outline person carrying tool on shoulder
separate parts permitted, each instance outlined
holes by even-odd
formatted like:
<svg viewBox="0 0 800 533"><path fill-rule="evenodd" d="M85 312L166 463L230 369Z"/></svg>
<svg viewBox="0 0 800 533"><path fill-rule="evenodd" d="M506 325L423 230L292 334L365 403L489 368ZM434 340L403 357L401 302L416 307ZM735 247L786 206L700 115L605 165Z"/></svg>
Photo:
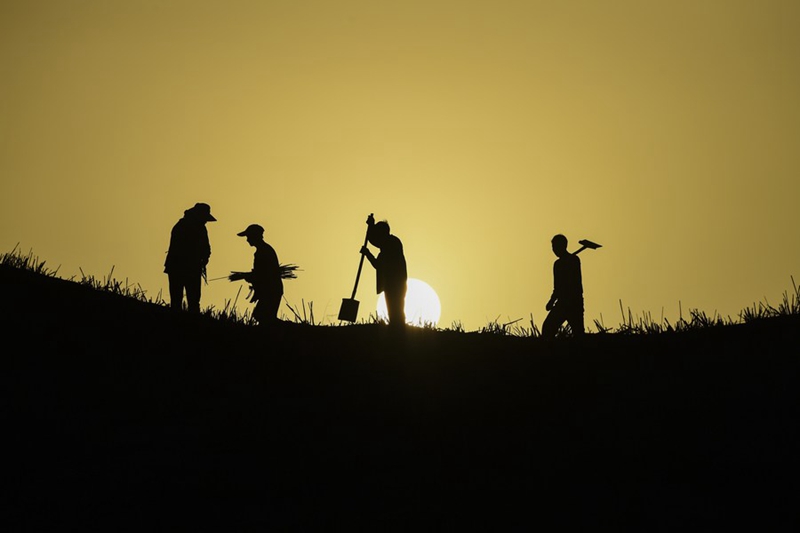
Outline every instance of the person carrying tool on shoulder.
<svg viewBox="0 0 800 533"><path fill-rule="evenodd" d="M407 290L407 265L401 240L390 232L390 227L387 221L381 221L376 223L371 213L367 220L368 227L367 236L368 243L380 249L378 256L374 256L367 246L362 246L361 252L369 261L376 271L376 293L384 292L390 326L401 327L405 325L406 320L404 307Z"/></svg>
<svg viewBox="0 0 800 533"><path fill-rule="evenodd" d="M578 336L584 334L584 307L581 265L578 255L567 251L568 240L563 234L557 234L551 240L552 250L558 258L553 264L553 277L554 287L551 297L546 305L546 310L549 312L543 323L542 330L542 338L554 338L562 324L566 321L572 330L573 335Z"/></svg>

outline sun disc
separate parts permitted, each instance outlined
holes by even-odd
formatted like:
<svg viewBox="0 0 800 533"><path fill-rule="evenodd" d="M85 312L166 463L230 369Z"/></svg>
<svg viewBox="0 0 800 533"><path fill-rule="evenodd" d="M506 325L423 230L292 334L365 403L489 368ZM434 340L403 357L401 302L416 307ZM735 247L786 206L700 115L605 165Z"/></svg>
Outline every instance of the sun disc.
<svg viewBox="0 0 800 533"><path fill-rule="evenodd" d="M435 326L439 321L441 314L441 304L438 296L433 288L428 284L416 278L408 278L407 291L404 308L406 316L406 323L412 325L420 327L427 326ZM388 320L388 313L384 294L382 292L378 297L376 309L378 317L383 320Z"/></svg>

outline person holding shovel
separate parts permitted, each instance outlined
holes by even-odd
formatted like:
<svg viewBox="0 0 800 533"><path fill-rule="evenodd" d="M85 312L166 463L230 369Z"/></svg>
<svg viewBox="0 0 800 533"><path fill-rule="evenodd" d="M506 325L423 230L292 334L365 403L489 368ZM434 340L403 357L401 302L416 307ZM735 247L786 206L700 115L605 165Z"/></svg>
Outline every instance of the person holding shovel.
<svg viewBox="0 0 800 533"><path fill-rule="evenodd" d="M557 234L551 240L552 250L558 258L554 263L553 270L554 289L550 298L546 305L546 310L549 312L542 325L542 338L554 338L562 324L566 321L575 336L584 334L584 308L581 265L578 255L567 251L568 240L563 234Z"/></svg>
<svg viewBox="0 0 800 533"><path fill-rule="evenodd" d="M277 315L282 297L284 293L281 266L274 248L263 239L264 228L257 224L251 224L244 230L236 234L246 238L248 244L255 248L253 268L250 272L232 272L228 277L230 281L244 280L251 284L251 291L250 303L256 303L251 315L261 325L269 325L277 322Z"/></svg>
<svg viewBox="0 0 800 533"><path fill-rule="evenodd" d="M201 281L206 278L206 268L210 258L211 250L206 223L218 220L211 215L210 206L205 203L196 203L193 207L184 211L184 215L173 227L171 231L169 245L164 266L164 271L168 276L171 309L182 309L184 292L185 293L188 312L200 313Z"/></svg>
<svg viewBox="0 0 800 533"><path fill-rule="evenodd" d="M401 240L390 232L390 227L387 221L381 221L376 223L371 213L367 220L367 239L368 243L380 249L378 256L374 256L367 246L362 246L361 252L369 261L376 271L376 293L384 292L390 326L403 327L406 320L404 307L407 290L407 265Z"/></svg>

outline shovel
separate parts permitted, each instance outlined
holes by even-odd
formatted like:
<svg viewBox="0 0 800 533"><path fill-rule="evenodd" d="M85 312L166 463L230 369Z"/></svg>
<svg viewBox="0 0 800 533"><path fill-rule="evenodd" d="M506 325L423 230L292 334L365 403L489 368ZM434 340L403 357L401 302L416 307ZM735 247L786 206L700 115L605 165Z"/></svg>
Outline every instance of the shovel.
<svg viewBox="0 0 800 533"><path fill-rule="evenodd" d="M602 247L601 245L585 239L578 241L581 246L582 247L571 254L576 255L585 249L596 249Z"/></svg>
<svg viewBox="0 0 800 533"><path fill-rule="evenodd" d="M361 254L356 278L351 298L343 298L338 317L338 319L342 321L355 322L357 318L359 303L355 298L361 272L365 256ZM368 245L369 226L365 237L364 246Z"/></svg>

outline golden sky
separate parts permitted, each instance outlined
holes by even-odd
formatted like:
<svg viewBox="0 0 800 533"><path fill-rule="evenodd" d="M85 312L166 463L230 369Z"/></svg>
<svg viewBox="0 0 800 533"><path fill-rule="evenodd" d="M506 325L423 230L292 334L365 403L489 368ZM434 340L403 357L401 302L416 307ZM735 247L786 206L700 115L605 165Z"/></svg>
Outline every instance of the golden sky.
<svg viewBox="0 0 800 533"><path fill-rule="evenodd" d="M313 302L316 319L335 323L341 300L351 296L368 214L387 221L404 243L410 276L431 284L442 300L441 328L458 321L467 331L520 318L541 325L552 286L551 236L563 232L574 250L585 237L604 246L582 252L587 326L602 318L607 327L621 324L621 309L673 321L692 308L735 318L743 308L766 299L775 305L800 277L800 31L800 3L793 0L547 1L530 0L385 2L372 0L216 1L4 0L0 6L0 250L31 251L65 278L83 273L137 283L152 296L168 294L163 264L172 225L196 202L209 202L218 221L208 225L212 248L209 278L251 268L253 250L235 233L258 222L283 263L299 264L298 279L286 281L286 300L295 307ZM202 306L224 307L242 285L221 280L204 287ZM374 271L365 267L359 286L360 316L375 308Z"/></svg>

